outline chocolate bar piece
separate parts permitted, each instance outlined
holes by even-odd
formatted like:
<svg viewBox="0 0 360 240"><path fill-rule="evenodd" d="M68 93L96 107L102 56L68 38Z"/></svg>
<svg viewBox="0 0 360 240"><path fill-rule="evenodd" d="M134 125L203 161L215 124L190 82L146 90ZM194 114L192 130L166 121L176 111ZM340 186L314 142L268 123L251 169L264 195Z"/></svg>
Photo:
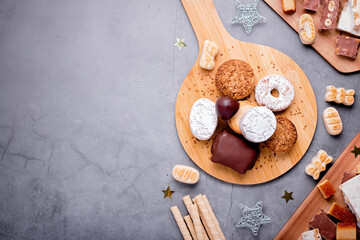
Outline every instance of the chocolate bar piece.
<svg viewBox="0 0 360 240"><path fill-rule="evenodd" d="M337 224L336 239L339 240L356 240L357 231L356 230L356 223L339 223Z"/></svg>
<svg viewBox="0 0 360 240"><path fill-rule="evenodd" d="M334 188L329 180L325 180L325 181L317 185L318 188L325 199L327 199L334 195L336 192Z"/></svg>
<svg viewBox="0 0 360 240"><path fill-rule="evenodd" d="M356 218L352 213L335 202L334 202L331 207L329 211L328 210L328 214L332 216L341 221L346 222L356 222Z"/></svg>
<svg viewBox="0 0 360 240"><path fill-rule="evenodd" d="M340 6L339 1L340 0L324 0L322 13L319 24L318 30L320 31L324 30L335 29L338 18L339 6Z"/></svg>
<svg viewBox="0 0 360 240"><path fill-rule="evenodd" d="M321 236L326 240L331 240L335 239L336 235L336 224L322 211L320 211L309 224L310 227L313 228L318 228Z"/></svg>
<svg viewBox="0 0 360 240"><path fill-rule="evenodd" d="M360 39L358 39L350 37L341 36L337 36L336 41L336 51L335 51L337 55L345 56L350 58L355 59L357 55L358 51L359 43L360 43Z"/></svg>
<svg viewBox="0 0 360 240"><path fill-rule="evenodd" d="M211 150L212 155L211 160L213 162L222 164L233 169L241 174L243 174L248 170L252 168L259 155L259 148L257 144L250 143L245 140L241 137L236 136L230 133L226 130L221 130L216 136L213 143Z"/></svg>
<svg viewBox="0 0 360 240"><path fill-rule="evenodd" d="M312 11L317 11L320 3L320 0L304 0L303 7L304 9Z"/></svg>
<svg viewBox="0 0 360 240"><path fill-rule="evenodd" d="M343 183L347 181L356 176L356 174L348 171L345 171L343 174L342 182L340 183Z"/></svg>

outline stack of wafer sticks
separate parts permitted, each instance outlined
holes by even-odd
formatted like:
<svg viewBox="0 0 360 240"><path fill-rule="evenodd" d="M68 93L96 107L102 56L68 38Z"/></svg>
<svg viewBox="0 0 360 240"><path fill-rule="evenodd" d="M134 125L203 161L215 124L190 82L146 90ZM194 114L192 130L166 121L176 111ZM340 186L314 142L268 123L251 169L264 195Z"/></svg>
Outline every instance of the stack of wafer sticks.
<svg viewBox="0 0 360 240"><path fill-rule="evenodd" d="M185 240L224 240L226 239L222 231L219 223L216 217L206 196L200 194L191 200L189 195L183 197L183 201L189 213L190 214L183 218L177 206L172 207L171 210L179 228L182 235Z"/></svg>

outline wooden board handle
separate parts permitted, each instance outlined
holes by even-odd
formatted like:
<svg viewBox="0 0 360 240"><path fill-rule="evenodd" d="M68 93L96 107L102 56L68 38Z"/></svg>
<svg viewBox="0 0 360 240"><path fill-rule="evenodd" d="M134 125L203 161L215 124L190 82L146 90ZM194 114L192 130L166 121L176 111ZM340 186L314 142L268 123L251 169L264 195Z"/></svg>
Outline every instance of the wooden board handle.
<svg viewBox="0 0 360 240"><path fill-rule="evenodd" d="M181 0L185 10L191 23L198 40L199 46L203 46L202 45L205 40L215 41L210 36L218 35L220 36L229 35L222 23L218 15L212 0Z"/></svg>

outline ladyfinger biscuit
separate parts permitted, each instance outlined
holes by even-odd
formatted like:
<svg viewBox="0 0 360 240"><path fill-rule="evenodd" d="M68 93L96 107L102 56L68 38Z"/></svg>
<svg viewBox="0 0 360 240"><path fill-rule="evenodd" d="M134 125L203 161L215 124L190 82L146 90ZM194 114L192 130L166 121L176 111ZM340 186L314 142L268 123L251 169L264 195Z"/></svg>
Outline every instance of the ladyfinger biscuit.
<svg viewBox="0 0 360 240"><path fill-rule="evenodd" d="M316 34L314 22L312 17L308 14L302 14L299 20L299 34L301 42L306 45L311 44L315 41Z"/></svg>
<svg viewBox="0 0 360 240"><path fill-rule="evenodd" d="M326 129L330 135L339 135L342 131L343 128L342 121L338 112L335 108L331 107L329 107L325 109L323 113L323 119Z"/></svg>
<svg viewBox="0 0 360 240"><path fill-rule="evenodd" d="M199 66L204 69L211 70L215 67L215 58L219 50L217 44L214 42L210 42L209 40L205 40L203 47L202 53L201 57L199 61Z"/></svg>
<svg viewBox="0 0 360 240"><path fill-rule="evenodd" d="M173 167L172 174L173 178L178 181L183 183L190 184L194 184L198 182L200 176L199 171L194 168L188 166L182 165L176 165Z"/></svg>

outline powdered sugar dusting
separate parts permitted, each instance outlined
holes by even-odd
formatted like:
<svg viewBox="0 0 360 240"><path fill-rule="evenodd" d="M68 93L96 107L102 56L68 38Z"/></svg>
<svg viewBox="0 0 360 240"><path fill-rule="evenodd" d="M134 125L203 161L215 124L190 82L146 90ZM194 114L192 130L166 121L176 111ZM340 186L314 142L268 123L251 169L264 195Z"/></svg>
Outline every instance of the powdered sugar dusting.
<svg viewBox="0 0 360 240"><path fill-rule="evenodd" d="M201 98L196 101L193 105L190 113L189 120L191 131L196 138L200 140L207 140L211 138L215 131L218 123L218 118L216 113L215 104L214 102L206 98Z"/></svg>
<svg viewBox="0 0 360 240"><path fill-rule="evenodd" d="M276 120L275 116L272 111L265 107L254 107L246 112L242 118L240 122L240 127L244 137L249 141L257 143L265 141L271 137L275 131L276 127Z"/></svg>

